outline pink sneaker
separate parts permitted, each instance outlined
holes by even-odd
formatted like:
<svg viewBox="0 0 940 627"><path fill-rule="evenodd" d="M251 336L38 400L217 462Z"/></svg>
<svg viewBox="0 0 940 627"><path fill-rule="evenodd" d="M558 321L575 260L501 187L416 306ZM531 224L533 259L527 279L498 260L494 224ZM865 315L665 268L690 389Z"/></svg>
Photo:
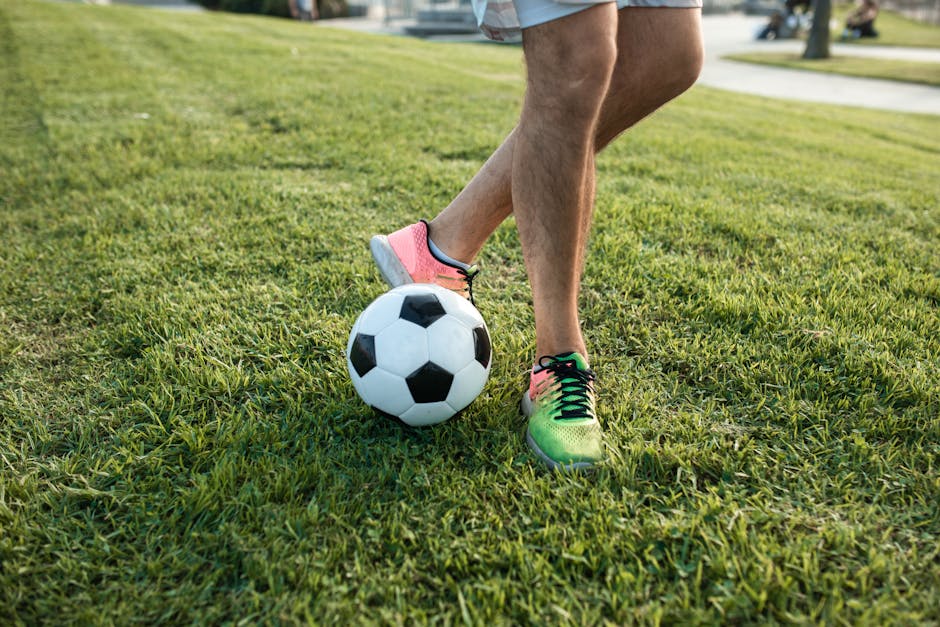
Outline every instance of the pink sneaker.
<svg viewBox="0 0 940 627"><path fill-rule="evenodd" d="M370 246L373 257L384 279L392 287L414 283L432 283L451 290L472 301L472 280L480 270L475 266L470 266L466 269L440 261L431 253L428 243L428 224L424 219L389 235L376 235L371 238Z"/></svg>

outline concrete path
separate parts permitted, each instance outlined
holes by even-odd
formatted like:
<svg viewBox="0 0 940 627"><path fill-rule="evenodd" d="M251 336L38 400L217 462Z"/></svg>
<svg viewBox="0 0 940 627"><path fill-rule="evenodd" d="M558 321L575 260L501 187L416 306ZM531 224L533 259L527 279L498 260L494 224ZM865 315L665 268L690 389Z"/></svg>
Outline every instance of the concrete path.
<svg viewBox="0 0 940 627"><path fill-rule="evenodd" d="M743 52L766 51L801 53L806 43L796 40L755 41L752 36L767 18L732 14L720 16L707 16L702 20L706 45L706 62L698 83L718 88L770 97L907 112L940 115L940 88L886 80L858 78L730 61L722 59L724 55ZM940 63L940 49L917 49L832 43L833 55L878 57Z"/></svg>

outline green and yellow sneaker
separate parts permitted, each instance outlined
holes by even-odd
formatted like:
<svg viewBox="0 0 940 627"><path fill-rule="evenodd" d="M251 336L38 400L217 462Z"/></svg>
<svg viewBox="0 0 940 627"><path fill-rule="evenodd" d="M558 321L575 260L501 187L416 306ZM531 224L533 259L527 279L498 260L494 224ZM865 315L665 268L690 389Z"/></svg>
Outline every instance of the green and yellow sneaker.
<svg viewBox="0 0 940 627"><path fill-rule="evenodd" d="M593 385L595 374L588 367L585 359L578 352L559 355L541 357L531 373L529 390L524 394L522 401L522 413L529 418L526 439L528 446L552 469L574 470L589 468L604 459L602 443L603 432L595 414L595 401Z"/></svg>

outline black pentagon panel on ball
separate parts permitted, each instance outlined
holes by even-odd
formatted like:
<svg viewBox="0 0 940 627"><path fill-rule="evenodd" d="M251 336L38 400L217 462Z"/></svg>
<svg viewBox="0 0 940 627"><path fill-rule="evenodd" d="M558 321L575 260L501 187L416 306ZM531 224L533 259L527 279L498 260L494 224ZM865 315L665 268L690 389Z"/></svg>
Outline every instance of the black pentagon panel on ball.
<svg viewBox="0 0 940 627"><path fill-rule="evenodd" d="M375 336L359 333L353 342L350 352L349 359L359 377L363 377L376 366L375 343Z"/></svg>
<svg viewBox="0 0 940 627"><path fill-rule="evenodd" d="M475 359L485 368L489 366L491 355L491 347L490 338L486 329L484 326L479 326L473 329L475 349Z"/></svg>
<svg viewBox="0 0 940 627"><path fill-rule="evenodd" d="M424 294L412 294L405 297L400 314L400 318L426 328L445 315L446 311L434 293L426 293Z"/></svg>
<svg viewBox="0 0 940 627"><path fill-rule="evenodd" d="M406 383L416 403L428 403L445 401L448 397L453 379L453 375L433 362L428 362L406 378Z"/></svg>

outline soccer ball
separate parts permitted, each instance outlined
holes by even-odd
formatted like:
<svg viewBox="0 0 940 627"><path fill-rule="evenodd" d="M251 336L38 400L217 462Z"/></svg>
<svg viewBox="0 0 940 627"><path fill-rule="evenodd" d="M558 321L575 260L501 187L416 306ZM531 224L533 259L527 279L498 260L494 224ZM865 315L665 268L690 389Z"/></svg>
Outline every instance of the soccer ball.
<svg viewBox="0 0 940 627"><path fill-rule="evenodd" d="M411 426L427 426L445 421L467 406L480 394L488 377L491 361L491 345L487 328L480 314L471 303L448 289L432 284L408 284L393 289L376 298L357 319L350 334L346 352L348 370L356 391L366 404Z"/></svg>

